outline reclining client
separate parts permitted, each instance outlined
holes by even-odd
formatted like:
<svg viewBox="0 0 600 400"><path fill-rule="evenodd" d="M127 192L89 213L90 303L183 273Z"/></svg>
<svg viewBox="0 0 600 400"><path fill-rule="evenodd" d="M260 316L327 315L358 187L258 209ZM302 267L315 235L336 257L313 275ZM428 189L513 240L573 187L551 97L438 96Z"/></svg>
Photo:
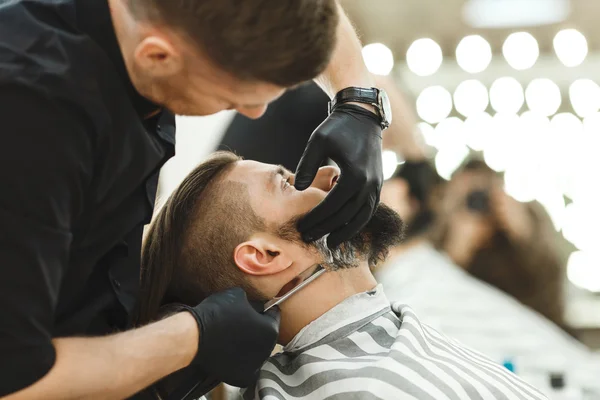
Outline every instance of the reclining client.
<svg viewBox="0 0 600 400"><path fill-rule="evenodd" d="M400 243L404 224L399 216L384 204L379 205L367 226L352 239L333 250L328 249L323 239L305 244L296 228L296 222L334 189L340 171L333 167L321 167L310 188L298 192L293 185L293 174L281 167L243 160L231 153L218 152L197 167L167 201L151 226L144 245L142 260L142 287L139 308L139 323L161 318L162 307L173 301L194 305L213 293L239 287L245 290L250 300L262 304L288 291L310 275L321 265L327 271L281 304L281 327L278 342L283 346L283 351L271 357L263 366L254 385L243 392L243 398L302 399L544 399L541 393L502 367L423 324L408 306L390 303L369 269L386 258L389 248Z"/></svg>

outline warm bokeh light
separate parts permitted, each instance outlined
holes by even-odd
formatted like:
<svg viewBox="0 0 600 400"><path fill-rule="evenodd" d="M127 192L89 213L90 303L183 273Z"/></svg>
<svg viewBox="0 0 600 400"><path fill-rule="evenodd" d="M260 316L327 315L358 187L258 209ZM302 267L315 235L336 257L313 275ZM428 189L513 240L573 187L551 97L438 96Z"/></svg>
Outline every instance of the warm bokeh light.
<svg viewBox="0 0 600 400"><path fill-rule="evenodd" d="M478 73L484 71L490 63L492 59L492 52L490 44L481 35L471 35L463 38L459 43L456 50L456 59L459 66L468 73Z"/></svg>
<svg viewBox="0 0 600 400"><path fill-rule="evenodd" d="M452 110L452 97L448 90L441 86L432 86L423 90L417 99L416 106L418 115L425 121L429 123L435 123L439 122L448 116Z"/></svg>
<svg viewBox="0 0 600 400"><path fill-rule="evenodd" d="M495 111L499 113L516 114L521 108L524 102L524 97L523 88L519 82L515 78L509 77L502 77L494 81L491 87L489 96L492 107Z"/></svg>
<svg viewBox="0 0 600 400"><path fill-rule="evenodd" d="M385 150L382 154L383 171L384 179L386 180L392 177L397 168L400 161L397 154L393 151L389 150Z"/></svg>
<svg viewBox="0 0 600 400"><path fill-rule="evenodd" d="M463 125L463 130L466 144L472 149L476 151L482 151L486 146L490 139L490 133L492 126L492 116L486 112L481 112L470 116L466 119Z"/></svg>
<svg viewBox="0 0 600 400"><path fill-rule="evenodd" d="M458 144L453 146L447 146L442 149L436 154L435 161L436 170L441 177L447 180L449 180L458 167L460 166L469 154L469 149L463 145Z"/></svg>
<svg viewBox="0 0 600 400"><path fill-rule="evenodd" d="M406 59L407 64L410 70L417 75L422 76L429 76L435 73L441 66L443 59L442 49L435 41L429 38L423 38L417 40L412 43L407 52Z"/></svg>
<svg viewBox="0 0 600 400"><path fill-rule="evenodd" d="M546 117L540 114L530 111L525 111L519 118L518 136L519 134L517 153L524 158L542 162L546 152L548 142L547 138L550 127L550 120Z"/></svg>
<svg viewBox="0 0 600 400"><path fill-rule="evenodd" d="M575 199L582 190L581 179L583 176L586 159L583 156L585 149L583 141L583 125L580 119L571 113L560 113L552 117L548 134L543 152L549 166L553 171L555 180L562 193L571 199ZM552 163L557 164L552 168ZM584 187L588 186L589 182Z"/></svg>
<svg viewBox="0 0 600 400"><path fill-rule="evenodd" d="M451 147L459 145L464 145L465 141L463 133L463 121L459 118L455 117L451 117L443 120L436 126L434 136L434 147L440 150L446 147Z"/></svg>
<svg viewBox="0 0 600 400"><path fill-rule="evenodd" d="M563 236L580 250L589 251L600 250L598 247L598 227L600 223L600 213L595 205L591 203L574 202L567 205L565 210L563 228ZM597 267L600 268L600 263Z"/></svg>
<svg viewBox="0 0 600 400"><path fill-rule="evenodd" d="M394 59L392 51L388 47L381 43L374 43L363 46L362 53L365 64L370 72L377 75L389 75L393 68L394 64Z"/></svg>
<svg viewBox="0 0 600 400"><path fill-rule="evenodd" d="M587 137L588 136L595 138L600 142L600 112L596 112L585 117L583 121L584 133Z"/></svg>
<svg viewBox="0 0 600 400"><path fill-rule="evenodd" d="M569 95L572 106L575 112L582 118L600 111L600 86L595 82L589 79L578 79L571 84L569 90Z"/></svg>
<svg viewBox="0 0 600 400"><path fill-rule="evenodd" d="M464 81L459 84L454 93L454 102L456 110L464 116L468 117L471 115L485 111L489 103L489 98L487 89L484 84L477 80L473 79Z"/></svg>
<svg viewBox="0 0 600 400"><path fill-rule="evenodd" d="M530 33L524 32L516 32L508 36L503 45L503 55L510 66L517 70L523 70L531 68L536 62L539 56L539 46L537 41Z"/></svg>
<svg viewBox="0 0 600 400"><path fill-rule="evenodd" d="M544 78L539 78L531 81L527 87L525 92L525 96L528 108L532 111L545 116L550 116L556 113L560 107L562 99L559 87L552 80Z"/></svg>
<svg viewBox="0 0 600 400"><path fill-rule="evenodd" d="M566 209L565 200L561 192L552 185L550 184L546 184L538 188L535 199L544 206L544 207L551 219L557 232L559 232L562 228L564 218L564 214Z"/></svg>
<svg viewBox="0 0 600 400"><path fill-rule="evenodd" d="M585 59L588 53L588 44L584 35L576 29L566 29L557 33L553 40L553 44L556 55L563 64L568 67L574 67L580 65Z"/></svg>
<svg viewBox="0 0 600 400"><path fill-rule="evenodd" d="M521 202L526 202L533 201L536 196L535 184L537 176L535 174L531 169L523 168L523 165L514 165L507 168L504 175L505 185L505 191L515 199Z"/></svg>
<svg viewBox="0 0 600 400"><path fill-rule="evenodd" d="M493 116L491 133L489 139L486 144L483 151L484 159L488 166L497 172L501 172L506 170L514 156L515 149L517 148L516 141L518 138L519 118L516 114L504 113L499 113Z"/></svg>
<svg viewBox="0 0 600 400"><path fill-rule="evenodd" d="M435 140L434 135L435 129L429 124L425 122L419 122L417 125L418 135L419 133L422 137L426 145L433 147L434 147L434 144Z"/></svg>
<svg viewBox="0 0 600 400"><path fill-rule="evenodd" d="M576 251L571 254L568 261L567 274L570 281L575 285L581 288L594 292L600 292L600 253L597 249L590 251Z"/></svg>

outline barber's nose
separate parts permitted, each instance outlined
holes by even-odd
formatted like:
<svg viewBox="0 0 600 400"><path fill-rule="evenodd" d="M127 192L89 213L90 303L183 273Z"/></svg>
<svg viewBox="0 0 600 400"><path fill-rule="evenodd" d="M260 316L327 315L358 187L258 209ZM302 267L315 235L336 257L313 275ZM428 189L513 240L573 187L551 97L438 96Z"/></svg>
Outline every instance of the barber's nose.
<svg viewBox="0 0 600 400"><path fill-rule="evenodd" d="M262 105L264 106L252 107L238 107L237 110L239 113L251 119L257 119L261 117L266 111L267 107L267 105Z"/></svg>
<svg viewBox="0 0 600 400"><path fill-rule="evenodd" d="M331 190L337 181L340 175L340 171L339 168L332 166L324 166L319 169L311 185L311 187L319 189L328 192Z"/></svg>

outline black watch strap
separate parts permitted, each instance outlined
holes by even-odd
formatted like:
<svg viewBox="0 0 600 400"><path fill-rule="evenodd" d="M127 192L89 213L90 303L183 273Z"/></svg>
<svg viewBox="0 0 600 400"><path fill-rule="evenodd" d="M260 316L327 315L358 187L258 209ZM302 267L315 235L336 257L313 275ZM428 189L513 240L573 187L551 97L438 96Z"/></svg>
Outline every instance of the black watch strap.
<svg viewBox="0 0 600 400"><path fill-rule="evenodd" d="M334 98L329 103L329 113L331 113L338 105L350 102L356 102L370 104L379 109L378 89L372 88L348 87L338 92Z"/></svg>

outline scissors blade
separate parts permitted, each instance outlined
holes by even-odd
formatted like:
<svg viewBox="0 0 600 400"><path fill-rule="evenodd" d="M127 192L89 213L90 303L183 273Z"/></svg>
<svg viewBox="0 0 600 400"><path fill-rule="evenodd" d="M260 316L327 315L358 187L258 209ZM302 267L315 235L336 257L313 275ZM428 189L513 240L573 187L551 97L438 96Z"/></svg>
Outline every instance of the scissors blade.
<svg viewBox="0 0 600 400"><path fill-rule="evenodd" d="M282 296L276 297L270 300L265 304L263 312L267 311L273 307L278 305L282 303L294 294L309 284L320 276L327 271L320 265L309 277L301 282L296 286Z"/></svg>

